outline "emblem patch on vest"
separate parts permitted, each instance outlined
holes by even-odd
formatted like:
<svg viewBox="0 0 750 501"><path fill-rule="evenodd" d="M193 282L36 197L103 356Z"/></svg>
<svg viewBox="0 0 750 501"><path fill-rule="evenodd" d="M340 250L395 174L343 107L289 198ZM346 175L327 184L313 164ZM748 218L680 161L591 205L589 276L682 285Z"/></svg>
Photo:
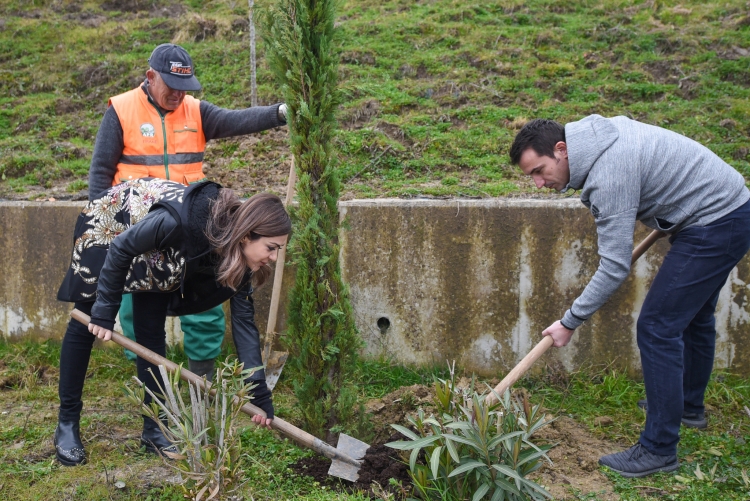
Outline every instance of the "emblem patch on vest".
<svg viewBox="0 0 750 501"><path fill-rule="evenodd" d="M145 123L140 126L140 131L143 137L154 137L155 135L155 127L150 123Z"/></svg>

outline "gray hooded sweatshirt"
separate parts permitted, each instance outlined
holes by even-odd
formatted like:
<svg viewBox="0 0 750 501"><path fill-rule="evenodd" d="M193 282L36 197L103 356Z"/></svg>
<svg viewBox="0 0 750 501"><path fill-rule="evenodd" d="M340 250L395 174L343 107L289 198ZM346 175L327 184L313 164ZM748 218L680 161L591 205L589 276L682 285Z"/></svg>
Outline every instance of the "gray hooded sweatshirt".
<svg viewBox="0 0 750 501"><path fill-rule="evenodd" d="M750 199L750 194L741 175L707 148L692 140L669 130L641 123L622 116L608 119L598 115L591 115L579 121L566 124L565 131L571 180L565 189L581 189L581 200L590 210L595 219L598 236L599 267L583 292L566 312L561 322L567 327L576 328L593 315L613 294L629 274L635 224L636 219L651 228L673 233L690 226L704 226L734 211Z"/></svg>

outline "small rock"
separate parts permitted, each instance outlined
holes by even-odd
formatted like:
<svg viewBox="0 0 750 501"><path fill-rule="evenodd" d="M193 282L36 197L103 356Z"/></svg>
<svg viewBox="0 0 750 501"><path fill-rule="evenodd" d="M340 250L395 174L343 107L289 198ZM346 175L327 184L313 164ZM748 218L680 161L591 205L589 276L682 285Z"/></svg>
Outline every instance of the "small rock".
<svg viewBox="0 0 750 501"><path fill-rule="evenodd" d="M595 426L607 426L612 425L614 421L612 417L608 416L599 416L601 417L597 417L594 421Z"/></svg>
<svg viewBox="0 0 750 501"><path fill-rule="evenodd" d="M121 490L125 488L126 486L125 482L121 481L117 481L114 485L116 488Z"/></svg>
<svg viewBox="0 0 750 501"><path fill-rule="evenodd" d="M384 409L386 407L384 403L382 401L378 400L379 401L369 402L366 407L368 411L372 413L377 413Z"/></svg>

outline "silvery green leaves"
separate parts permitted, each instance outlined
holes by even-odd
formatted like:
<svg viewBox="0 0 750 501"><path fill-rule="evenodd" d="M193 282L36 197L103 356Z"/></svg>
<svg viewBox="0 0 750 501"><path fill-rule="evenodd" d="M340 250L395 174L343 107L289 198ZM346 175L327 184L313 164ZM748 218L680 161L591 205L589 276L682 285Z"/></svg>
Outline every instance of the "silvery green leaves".
<svg viewBox="0 0 750 501"><path fill-rule="evenodd" d="M144 414L155 421L167 439L177 447L177 453L163 452L175 461L167 463L179 472L183 482L182 486L187 497L211 500L230 493L242 483L242 471L239 464L240 440L234 424L242 406L251 399L250 392L254 387L249 378L257 368L244 370L237 359L228 359L217 368L213 384L207 384L203 390L194 384L189 384L186 390L180 380L180 370L168 375L164 366L159 366L160 375L153 374L161 395L155 395L135 377L135 386L126 386L125 392L129 401L141 408ZM150 405L144 405L143 398L146 391L153 397Z"/></svg>
<svg viewBox="0 0 750 501"><path fill-rule="evenodd" d="M435 415L427 416L421 408L415 417L409 419L410 426L391 425L408 440L393 442L385 445L395 449L409 452L409 465L415 496L423 500L481 500L500 501L541 500L551 498L547 490L525 477L542 466L550 446L537 446L531 440L531 436L548 422L538 406L532 406L525 395L515 400L508 391L493 407L485 405L483 396L473 390L473 385L467 390L456 389L454 377L449 380L435 380Z"/></svg>

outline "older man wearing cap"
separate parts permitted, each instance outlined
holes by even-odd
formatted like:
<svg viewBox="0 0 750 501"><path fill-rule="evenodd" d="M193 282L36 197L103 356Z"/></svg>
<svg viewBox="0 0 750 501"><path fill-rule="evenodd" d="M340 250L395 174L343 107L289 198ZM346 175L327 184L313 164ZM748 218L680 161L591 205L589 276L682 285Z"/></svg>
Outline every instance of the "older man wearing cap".
<svg viewBox="0 0 750 501"><path fill-rule="evenodd" d="M132 179L154 177L177 181L186 185L205 179L202 167L206 142L212 139L229 137L258 132L286 124L286 105L280 104L235 110L224 109L186 94L186 91L197 91L202 88L195 75L192 59L183 47L172 44L162 44L155 48L148 61L150 67L146 72L146 79L139 87L111 98L97 135L89 173L89 199L94 200L101 193L113 185ZM191 371L212 379L215 359L219 354L224 335L225 325L223 310L220 306L201 314L181 317L185 348ZM127 294L123 297L120 319L125 335L134 340L132 299ZM233 326L233 329L251 328L257 330L254 326ZM128 351L128 357L135 360L135 355ZM262 371L254 377L264 379Z"/></svg>

